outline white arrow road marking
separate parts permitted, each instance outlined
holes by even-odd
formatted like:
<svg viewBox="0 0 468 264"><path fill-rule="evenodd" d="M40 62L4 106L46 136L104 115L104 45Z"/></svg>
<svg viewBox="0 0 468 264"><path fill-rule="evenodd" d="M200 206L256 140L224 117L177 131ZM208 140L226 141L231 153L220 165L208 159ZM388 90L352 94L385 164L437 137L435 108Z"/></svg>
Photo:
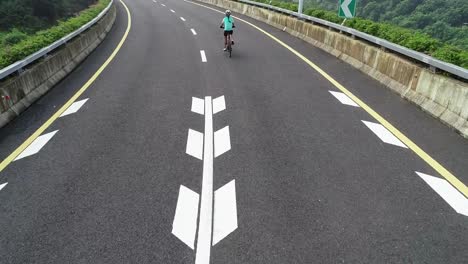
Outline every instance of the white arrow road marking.
<svg viewBox="0 0 468 264"><path fill-rule="evenodd" d="M202 115L204 114L204 100L199 98L193 97L192 98L192 104L191 111L199 114Z"/></svg>
<svg viewBox="0 0 468 264"><path fill-rule="evenodd" d="M192 28L191 31L193 34L193 35L197 35L196 31Z"/></svg>
<svg viewBox="0 0 468 264"><path fill-rule="evenodd" d="M346 95L343 93L339 92L329 91L331 94L343 104L352 106L356 107L360 107L355 102Z"/></svg>
<svg viewBox="0 0 468 264"><path fill-rule="evenodd" d="M193 191L182 185L180 187L176 210L173 225L172 233L178 238L192 249L194 249L195 238L197 225L198 209L199 199L199 195Z"/></svg>
<svg viewBox="0 0 468 264"><path fill-rule="evenodd" d="M213 114L219 113L220 112L226 109L225 98L224 96L220 96L220 97L214 99L213 102Z"/></svg>
<svg viewBox="0 0 468 264"><path fill-rule="evenodd" d="M236 193L235 188L235 180L233 180L222 187L215 192L214 210L213 237L213 246L223 239L238 228L237 217Z"/></svg>
<svg viewBox="0 0 468 264"><path fill-rule="evenodd" d="M362 121L368 128L380 138L383 142L405 148L407 148L407 146L405 145L389 131L383 126L380 124L375 123L366 121Z"/></svg>
<svg viewBox="0 0 468 264"><path fill-rule="evenodd" d="M76 113L88 100L89 99L85 99L83 100L82 100L75 102L64 112L62 114L60 117L63 117L72 114Z"/></svg>
<svg viewBox="0 0 468 264"><path fill-rule="evenodd" d="M215 132L213 130L213 114L222 111L226 108L225 99L223 95L213 100L209 95L203 100L192 96L192 111L205 116L205 123L204 134L189 128L187 142L186 153L195 157L203 160L203 171L202 186L200 200L200 208L198 220L198 227L195 262L197 264L209 264L211 247L235 230L237 227L237 211L235 189L235 182L234 180L224 186L217 191L214 200L213 183L213 165L214 155L218 156L231 149L229 127L227 126ZM192 222L197 218L198 206L198 198L197 194L181 185L173 226L173 234L193 249L195 239L194 234L197 226ZM214 218L219 220L215 223ZM205 52L201 51L203 57ZM216 208L212 208L214 203ZM188 228L183 226L188 224Z"/></svg>
<svg viewBox="0 0 468 264"><path fill-rule="evenodd" d="M206 55L204 50L201 50L200 52L202 60L202 62L207 62L207 60ZM211 105L211 100L210 103Z"/></svg>
<svg viewBox="0 0 468 264"><path fill-rule="evenodd" d="M19 160L25 157L33 155L39 152L47 143L58 131L58 130L40 136L33 141L22 153L15 158L15 161Z"/></svg>
<svg viewBox="0 0 468 264"><path fill-rule="evenodd" d="M192 156L201 160L202 160L203 156L203 133L190 129L189 128L188 135L186 149L186 153Z"/></svg>
<svg viewBox="0 0 468 264"><path fill-rule="evenodd" d="M455 188L445 180L422 173L416 172L421 178L451 206L456 212L463 215L468 216L468 199Z"/></svg>
<svg viewBox="0 0 468 264"><path fill-rule="evenodd" d="M1 190L9 183L4 183L0 185L0 190Z"/></svg>
<svg viewBox="0 0 468 264"><path fill-rule="evenodd" d="M219 130L214 133L215 149L215 157L217 157L230 150L231 149L230 138L229 130L229 126L227 126Z"/></svg>
<svg viewBox="0 0 468 264"><path fill-rule="evenodd" d="M200 210L199 227L196 253L195 264L208 264L210 260L210 256L212 233L213 195L213 138L212 99L208 95L205 99L205 132L203 166L203 173L201 197Z"/></svg>
<svg viewBox="0 0 468 264"><path fill-rule="evenodd" d="M352 14L349 8L350 3L351 5L352 0L346 0L342 3L341 7L343 11L343 12L345 15L345 17L350 18L352 17Z"/></svg>

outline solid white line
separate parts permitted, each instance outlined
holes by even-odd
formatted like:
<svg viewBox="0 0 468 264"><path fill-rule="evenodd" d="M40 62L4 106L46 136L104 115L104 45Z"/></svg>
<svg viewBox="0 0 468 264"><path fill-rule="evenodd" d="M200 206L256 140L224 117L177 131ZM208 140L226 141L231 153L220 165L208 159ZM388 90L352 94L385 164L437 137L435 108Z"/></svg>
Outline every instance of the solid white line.
<svg viewBox="0 0 468 264"><path fill-rule="evenodd" d="M219 130L214 133L214 141L215 157L217 157L230 150L231 149L230 138L229 130L229 126L227 126Z"/></svg>
<svg viewBox="0 0 468 264"><path fill-rule="evenodd" d="M208 264L210 260L211 241L212 237L213 197L213 123L212 100L210 96L206 96L205 99L205 135L204 146L203 169L203 174L201 196L200 210L199 225L197 243L195 264Z"/></svg>
<svg viewBox="0 0 468 264"><path fill-rule="evenodd" d="M237 215L236 195L235 186L235 180L233 180L216 191L215 190L214 211L213 234L213 246L227 236L232 232L238 228Z"/></svg>
<svg viewBox="0 0 468 264"><path fill-rule="evenodd" d="M16 157L14 161L20 160L21 159L25 157L33 155L39 152L47 143L58 131L58 130L40 136L33 141L21 154Z"/></svg>
<svg viewBox="0 0 468 264"><path fill-rule="evenodd" d="M202 50L200 51L202 62L207 62L207 60L206 55L204 50ZM211 100L210 103L211 105ZM206 104L206 101L205 102Z"/></svg>
<svg viewBox="0 0 468 264"><path fill-rule="evenodd" d="M384 142L390 144L398 146L405 148L407 148L407 146L405 145L389 131L383 126L381 124L365 121L362 120L363 123L375 134Z"/></svg>
<svg viewBox="0 0 468 264"><path fill-rule="evenodd" d="M331 94L343 104L352 106L356 107L360 107L355 102L346 95L343 93L339 92L329 91Z"/></svg>
<svg viewBox="0 0 468 264"><path fill-rule="evenodd" d="M203 133L190 129L189 128L188 135L186 149L186 153L192 156L201 160L202 160L203 156Z"/></svg>
<svg viewBox="0 0 468 264"><path fill-rule="evenodd" d="M192 249L194 249L194 245L197 225L197 220L199 200L199 195L193 191L182 185L180 187L176 210L173 224L172 233Z"/></svg>
<svg viewBox="0 0 468 264"><path fill-rule="evenodd" d="M421 178L451 206L456 212L463 215L468 216L468 199L455 188L445 180L428 175L420 172L416 172Z"/></svg>
<svg viewBox="0 0 468 264"><path fill-rule="evenodd" d="M0 190L2 190L8 183L7 182L5 183L0 185Z"/></svg>
<svg viewBox="0 0 468 264"><path fill-rule="evenodd" d="M187 21L182 17L179 18L183 21Z"/></svg>
<svg viewBox="0 0 468 264"><path fill-rule="evenodd" d="M197 35L196 31L193 29L191 29L191 32L194 34L192 35Z"/></svg>
<svg viewBox="0 0 468 264"><path fill-rule="evenodd" d="M175 13L175 11L171 9L169 10L173 13Z"/></svg>
<svg viewBox="0 0 468 264"><path fill-rule="evenodd" d="M64 112L62 114L60 117L63 117L77 112L88 100L89 99L86 99L82 100L75 102Z"/></svg>

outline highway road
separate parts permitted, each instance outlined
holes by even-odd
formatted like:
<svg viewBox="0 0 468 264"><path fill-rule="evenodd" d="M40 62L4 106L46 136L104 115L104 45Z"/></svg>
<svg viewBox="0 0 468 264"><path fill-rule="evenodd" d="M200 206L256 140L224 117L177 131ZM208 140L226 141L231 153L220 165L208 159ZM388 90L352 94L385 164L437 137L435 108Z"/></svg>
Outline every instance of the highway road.
<svg viewBox="0 0 468 264"><path fill-rule="evenodd" d="M115 25L105 41L71 74L18 118L0 130L0 220L0 263L382 263L468 263L468 200L465 186L468 182L468 144L466 140L374 80L329 54L266 24L235 13L234 51L231 59L223 50L222 32L219 26L223 15L219 8L180 0L135 0L115 3L118 11ZM388 124L377 119L372 113L378 113ZM344 95L342 87L357 97Z"/></svg>

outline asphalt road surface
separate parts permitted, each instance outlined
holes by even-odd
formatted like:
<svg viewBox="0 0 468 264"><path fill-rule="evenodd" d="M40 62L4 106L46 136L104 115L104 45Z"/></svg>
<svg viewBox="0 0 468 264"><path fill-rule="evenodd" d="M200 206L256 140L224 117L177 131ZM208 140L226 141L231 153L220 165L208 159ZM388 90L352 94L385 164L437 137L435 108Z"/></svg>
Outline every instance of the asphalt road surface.
<svg viewBox="0 0 468 264"><path fill-rule="evenodd" d="M45 123L47 129L0 172L0 263L343 263L468 263L468 199L418 153L394 136L365 110L339 91L334 84L277 41L240 19L255 24L310 60L388 121L463 183L468 183L468 141L362 73L332 56L266 24L235 14L234 51L230 59L224 51L220 25L223 14L202 6L180 0L127 0L128 12L121 2L116 2L118 12L116 22L108 37L81 66L23 114L0 131L0 157L3 161ZM132 23L128 36L113 60L63 117L48 122L49 118L85 84L117 47L129 25L129 14Z"/></svg>

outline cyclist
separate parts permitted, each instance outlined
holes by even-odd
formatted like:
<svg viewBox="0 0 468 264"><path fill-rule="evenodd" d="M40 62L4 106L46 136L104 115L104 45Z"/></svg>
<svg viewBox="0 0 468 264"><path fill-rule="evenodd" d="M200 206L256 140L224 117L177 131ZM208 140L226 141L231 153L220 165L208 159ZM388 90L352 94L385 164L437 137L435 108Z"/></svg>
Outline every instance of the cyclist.
<svg viewBox="0 0 468 264"><path fill-rule="evenodd" d="M232 37L233 33L233 28L235 28L234 21L232 17L231 16L231 12L230 10L226 10L225 12L225 16L222 21L220 28L224 28L224 49L222 50L226 51L227 49L227 38L229 34L231 40L231 44L234 45L234 42Z"/></svg>

